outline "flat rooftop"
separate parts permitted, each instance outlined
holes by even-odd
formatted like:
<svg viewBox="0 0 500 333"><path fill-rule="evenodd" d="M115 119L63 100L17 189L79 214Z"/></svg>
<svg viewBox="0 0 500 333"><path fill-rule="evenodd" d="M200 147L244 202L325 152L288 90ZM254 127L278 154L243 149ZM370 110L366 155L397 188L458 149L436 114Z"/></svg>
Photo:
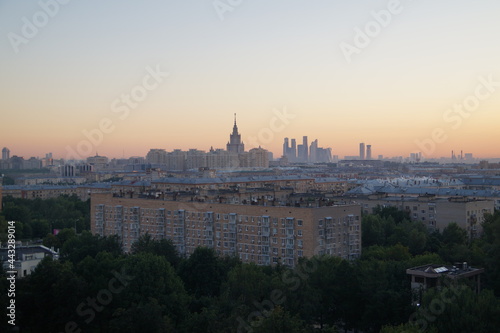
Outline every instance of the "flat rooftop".
<svg viewBox="0 0 500 333"><path fill-rule="evenodd" d="M409 275L413 275L431 278L436 278L440 276L457 277L467 277L479 274L484 272L484 268L475 268L471 267L466 263L459 263L461 264L451 265L428 264L407 269L406 273Z"/></svg>

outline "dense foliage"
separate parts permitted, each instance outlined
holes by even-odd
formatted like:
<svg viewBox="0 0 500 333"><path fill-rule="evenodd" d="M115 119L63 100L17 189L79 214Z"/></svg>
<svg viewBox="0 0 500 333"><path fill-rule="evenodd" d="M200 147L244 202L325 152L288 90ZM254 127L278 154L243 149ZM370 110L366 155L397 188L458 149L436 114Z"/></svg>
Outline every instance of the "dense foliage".
<svg viewBox="0 0 500 333"><path fill-rule="evenodd" d="M62 196L45 200L38 198L32 200L13 198L8 196L3 198L3 208L0 214L0 220L16 221L16 240L33 239L41 239L45 237L55 229L75 228L78 233L84 230L90 230L90 200L83 202L75 196ZM5 239L0 238L0 241L5 241Z"/></svg>
<svg viewBox="0 0 500 333"><path fill-rule="evenodd" d="M17 318L23 332L152 332L339 332L345 330L359 330L365 332L416 332L423 328L427 332L461 331L474 332L494 332L500 325L500 221L500 214L487 216L482 239L469 242L460 228L452 224L442 231L429 233L420 223L410 222L404 214L390 209L378 209L375 214L363 216L363 256L357 261L348 261L330 256L303 258L294 270L280 265L273 267L244 264L236 258L218 257L212 249L199 248L188 258L180 257L170 240L155 241L148 235L142 236L129 254L122 253L119 239L115 237L98 237L85 231L78 235L71 229L65 229L56 236L47 239L62 248L60 261L45 258L31 276L17 281ZM452 263L457 259L487 268L483 278L485 290L476 295L469 287L459 285L441 290L428 290L419 309L412 305L409 279L406 274L406 268L431 263ZM23 216L31 216L31 221L47 217L40 212L34 213L28 208ZM21 203L7 200L9 219ZM87 216L78 208L88 203L73 206L76 214ZM61 207L72 202L73 198L62 198ZM3 276L0 280L2 289L6 288L6 280ZM0 299L3 309L6 299L1 293Z"/></svg>

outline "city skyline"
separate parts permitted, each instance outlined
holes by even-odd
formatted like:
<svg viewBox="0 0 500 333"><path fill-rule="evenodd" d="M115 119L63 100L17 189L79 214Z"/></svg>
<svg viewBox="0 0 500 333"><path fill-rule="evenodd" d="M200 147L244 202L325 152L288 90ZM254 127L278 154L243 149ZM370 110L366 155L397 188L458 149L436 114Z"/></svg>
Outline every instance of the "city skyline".
<svg viewBox="0 0 500 333"><path fill-rule="evenodd" d="M318 139L313 140L309 146L308 141L308 136L302 136L303 143L296 146L296 139L287 137L283 138L283 145L281 151L277 154L271 151L267 150L274 155L274 159L279 159L286 156L290 162L326 162L333 161L332 156L341 159L340 155L332 154L332 147L323 148L318 146ZM241 135L238 131L236 113L234 113L234 121L232 131L229 135L230 139L226 142L226 149L211 145L209 149L200 149L197 147L191 147L187 149L177 148L165 149L167 148L149 148L149 151L157 149L167 151L174 151L178 150L183 151L194 150L204 152L208 152L214 150L224 150L228 152L241 153L257 148L261 148L260 143L258 146L252 145L246 151ZM121 156L110 156L103 154L99 154L97 150L93 153L87 155L82 153L78 149L68 148L64 156L56 156L56 160L59 158L69 160L84 160L90 157L105 156L111 158L121 158L144 157L149 154L139 155L125 155L124 149ZM359 155L343 155L343 159L365 159L365 153L368 160L375 159L371 149L372 144L359 143ZM422 159L422 151L408 154L409 155L388 156L379 153L377 159L390 158L410 158L411 161L419 161ZM97 128L87 133L84 140L89 147L97 148L98 145L93 144L93 140L97 139L96 132ZM7 147L2 148L2 160L8 159L10 156L27 157L15 152L11 155L11 150ZM464 156L463 150L460 150L460 155L455 155L455 150L451 150L451 160L462 160ZM29 158L43 158L43 154L47 157L53 158L53 151L46 153L41 153L42 155L30 155ZM321 151L321 157L316 161L316 156L311 160L309 155L312 154L312 149ZM466 151L465 156L469 156L468 160L475 160L479 158L472 153ZM258 137L250 137L252 143L259 142ZM446 156L440 156L434 158L446 158ZM497 159L497 157L489 157L493 159ZM104 137L105 133L99 134ZM414 156L419 156L418 160Z"/></svg>
<svg viewBox="0 0 500 333"><path fill-rule="evenodd" d="M12 155L31 157L51 152L62 159L88 137L84 133L93 133L95 143L83 158L99 154L111 157L144 156L150 148L210 150L225 147L232 114L238 113L239 128L246 150L260 146L280 157L284 137L299 138L306 133L339 156L356 156L360 141L373 146L372 156L408 156L422 151L426 158L449 157L451 151L473 153L476 158L500 158L499 150L492 143L500 138L495 126L500 119L500 75L497 64L500 48L495 41L500 32L495 15L500 7L496 1L467 2L461 1L377 1L354 3L323 1L313 4L291 1L241 3L221 12L210 1L202 4L165 2L148 5L126 1L61 3L55 1L0 3L0 60L3 65L0 87L4 96L1 101L0 146L9 148Z"/></svg>

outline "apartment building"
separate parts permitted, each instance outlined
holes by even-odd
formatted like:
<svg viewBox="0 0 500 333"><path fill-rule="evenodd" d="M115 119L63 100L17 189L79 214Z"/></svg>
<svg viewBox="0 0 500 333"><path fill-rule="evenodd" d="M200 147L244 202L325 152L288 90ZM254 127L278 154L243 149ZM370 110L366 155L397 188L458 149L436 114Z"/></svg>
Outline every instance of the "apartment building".
<svg viewBox="0 0 500 333"><path fill-rule="evenodd" d="M456 198L436 198L433 196L424 196L413 198L400 197L400 198L381 195L377 197L372 196L352 198L351 202L360 203L363 213L372 213L374 208L378 206L385 207L396 207L401 210L409 213L410 217L413 221L420 221L430 229L438 229L442 231L448 224L454 222L466 231L470 238L474 238L479 237L482 233L482 229L481 225L484 220L484 213L493 214L495 207L494 202L490 200L476 200L462 197Z"/></svg>
<svg viewBox="0 0 500 333"><path fill-rule="evenodd" d="M212 248L220 255L238 256L243 262L251 262L261 265L274 265L279 263L293 267L301 257L310 257L314 255L329 254L352 260L361 255L361 211L359 205L343 205L316 207L295 207L176 201L170 200L137 198L115 197L110 192L91 195L91 233L104 236L117 235L122 239L124 251L130 251L132 245L142 235L148 233L155 239L171 239L181 255L189 255L199 246Z"/></svg>

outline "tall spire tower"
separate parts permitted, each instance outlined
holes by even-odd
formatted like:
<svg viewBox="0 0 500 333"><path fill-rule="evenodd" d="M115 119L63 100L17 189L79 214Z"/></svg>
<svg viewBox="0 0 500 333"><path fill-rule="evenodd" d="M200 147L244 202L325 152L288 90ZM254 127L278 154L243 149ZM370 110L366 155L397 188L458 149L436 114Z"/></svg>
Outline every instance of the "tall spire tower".
<svg viewBox="0 0 500 333"><path fill-rule="evenodd" d="M239 153L243 153L244 151L244 144L241 140L241 136L238 132L238 129L236 121L236 113L234 113L234 122L233 131L230 135L230 139L228 143L227 144L227 151L230 152Z"/></svg>
<svg viewBox="0 0 500 333"><path fill-rule="evenodd" d="M232 134L234 135L238 135L238 130L236 120L236 113L234 113L234 121L233 132Z"/></svg>

